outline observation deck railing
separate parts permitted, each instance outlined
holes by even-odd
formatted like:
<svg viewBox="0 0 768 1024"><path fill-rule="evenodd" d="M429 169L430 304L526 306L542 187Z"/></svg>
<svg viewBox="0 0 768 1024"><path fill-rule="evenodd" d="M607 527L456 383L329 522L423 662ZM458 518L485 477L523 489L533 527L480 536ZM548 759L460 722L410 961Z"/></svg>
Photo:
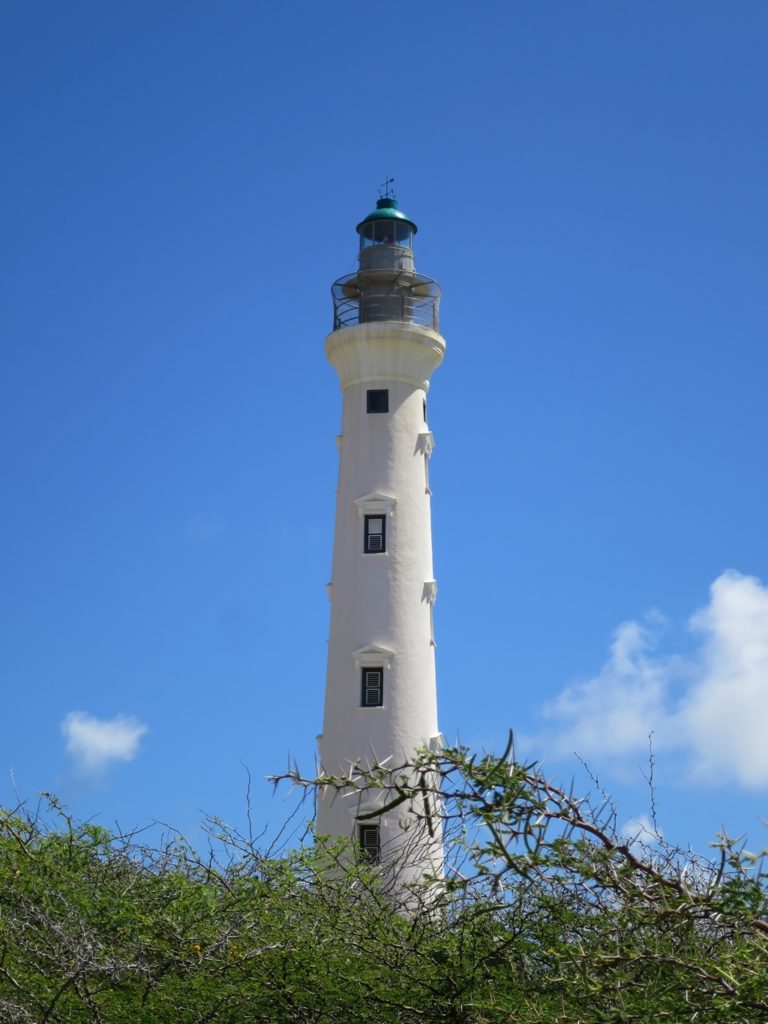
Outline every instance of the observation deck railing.
<svg viewBox="0 0 768 1024"><path fill-rule="evenodd" d="M399 274L384 273L373 271L363 271L337 279L332 286L334 313L333 330L373 322L404 322L428 328L435 331L439 331L439 313L440 287L434 280L412 272Z"/></svg>

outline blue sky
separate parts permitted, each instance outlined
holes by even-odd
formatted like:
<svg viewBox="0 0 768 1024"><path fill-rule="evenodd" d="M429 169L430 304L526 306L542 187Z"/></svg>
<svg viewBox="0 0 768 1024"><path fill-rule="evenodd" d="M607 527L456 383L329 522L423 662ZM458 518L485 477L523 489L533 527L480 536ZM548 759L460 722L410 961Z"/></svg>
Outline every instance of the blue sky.
<svg viewBox="0 0 768 1024"><path fill-rule="evenodd" d="M441 725L447 737L498 749L512 726L524 751L562 780L580 772L575 750L616 796L623 821L648 814L647 735L653 730L659 825L671 840L703 846L721 825L765 843L760 817L768 816L768 594L766 435L768 9L762 2L393 4L7 3L0 13L3 239L0 274L3 363L2 644L1 800L54 790L77 815L128 826L158 819L194 832L203 810L242 823L248 765L256 820L279 822L289 807L260 780L294 758L311 770L322 713L340 394L322 347L331 320L330 282L355 268L357 222L374 204L377 184L393 174L401 205L418 224L417 267L443 285L442 327L449 349L430 391L430 424L438 444L431 464Z"/></svg>

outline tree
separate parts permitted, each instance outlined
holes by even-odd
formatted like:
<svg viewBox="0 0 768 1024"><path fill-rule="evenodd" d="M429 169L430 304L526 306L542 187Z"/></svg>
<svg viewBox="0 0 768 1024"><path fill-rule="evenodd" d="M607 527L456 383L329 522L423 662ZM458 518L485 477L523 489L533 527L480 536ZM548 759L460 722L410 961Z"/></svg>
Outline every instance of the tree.
<svg viewBox="0 0 768 1024"><path fill-rule="evenodd" d="M446 829L447 879L426 879L409 894L407 912L398 912L383 873L348 845L319 839L304 848L277 854L215 821L208 822L212 847L203 857L177 834L154 846L71 820L54 802L45 816L18 809L0 816L0 1021L11 1023L165 1024L279 1022L345 1022L583 1024L653 1021L756 1024L768 1020L768 901L762 863L726 837L719 838L716 864L657 842L645 849L618 836L611 802L595 807L551 783L535 766L517 763L510 747L502 756L476 756L461 748L421 754L406 766L362 770L352 777L307 779L292 771L289 779L308 793L317 784L339 789L385 787L390 808L441 816Z"/></svg>
<svg viewBox="0 0 768 1024"><path fill-rule="evenodd" d="M449 837L448 878L445 885L446 915L461 932L478 938L477 921L490 922L494 941L485 958L470 960L476 970L493 981L477 1000L478 1020L502 1020L506 1009L516 1020L547 1021L691 1020L720 1022L768 1019L768 896L762 862L725 835L718 836L719 859L714 863L665 844L659 835L651 846L643 846L617 834L615 808L605 795L598 807L551 783L535 765L524 765L514 759L512 737L503 756L476 756L460 747L437 754L425 752L411 764L359 771L351 778L321 778L312 782L337 789L385 787L389 798L380 813L406 807L417 815L429 793L434 813L440 813ZM294 784L308 784L293 772ZM497 1017L495 1007L507 1003Z"/></svg>

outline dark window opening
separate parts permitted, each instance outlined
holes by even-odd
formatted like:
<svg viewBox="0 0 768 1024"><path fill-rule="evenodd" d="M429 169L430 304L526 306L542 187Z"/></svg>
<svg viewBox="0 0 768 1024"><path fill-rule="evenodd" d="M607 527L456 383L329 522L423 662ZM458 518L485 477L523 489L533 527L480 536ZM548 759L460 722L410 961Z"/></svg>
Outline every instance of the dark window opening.
<svg viewBox="0 0 768 1024"><path fill-rule="evenodd" d="M364 553L383 553L386 549L386 520L384 515L366 515L364 518Z"/></svg>
<svg viewBox="0 0 768 1024"><path fill-rule="evenodd" d="M375 864L380 861L381 852L380 829L378 825L361 824L358 828L358 838L362 859L370 863Z"/></svg>
<svg viewBox="0 0 768 1024"><path fill-rule="evenodd" d="M384 389L377 389L373 390L367 390L367 413L388 413L388 390Z"/></svg>
<svg viewBox="0 0 768 1024"><path fill-rule="evenodd" d="M379 707L383 706L383 668L379 667L370 668L365 666L362 670L362 686L361 703L362 707Z"/></svg>
<svg viewBox="0 0 768 1024"><path fill-rule="evenodd" d="M423 401L423 418L425 424L427 421L427 403L425 398Z"/></svg>

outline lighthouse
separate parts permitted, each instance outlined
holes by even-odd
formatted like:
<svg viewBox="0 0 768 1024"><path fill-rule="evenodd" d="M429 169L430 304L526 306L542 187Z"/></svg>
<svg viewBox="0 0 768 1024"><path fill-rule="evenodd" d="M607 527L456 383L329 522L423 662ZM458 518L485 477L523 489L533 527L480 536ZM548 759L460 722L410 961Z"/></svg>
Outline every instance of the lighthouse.
<svg viewBox="0 0 768 1024"><path fill-rule="evenodd" d="M342 395L342 428L338 437L339 465L332 578L329 588L331 611L323 731L318 740L321 771L332 776L354 776L354 767L380 765L394 769L423 748L438 749L442 739L438 726L435 666L434 605L438 589L433 574L429 466L434 443L427 416L427 396L431 375L444 358L445 342L439 332L439 285L415 271L413 242L418 228L388 191L356 228L359 238L358 270L333 283L334 328L325 341L326 355L338 374ZM425 830L423 808L404 805L387 810L393 791L385 789L326 791L318 799L317 834L351 839L362 856L390 871L399 888L442 873L442 844L439 829Z"/></svg>

